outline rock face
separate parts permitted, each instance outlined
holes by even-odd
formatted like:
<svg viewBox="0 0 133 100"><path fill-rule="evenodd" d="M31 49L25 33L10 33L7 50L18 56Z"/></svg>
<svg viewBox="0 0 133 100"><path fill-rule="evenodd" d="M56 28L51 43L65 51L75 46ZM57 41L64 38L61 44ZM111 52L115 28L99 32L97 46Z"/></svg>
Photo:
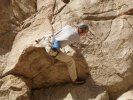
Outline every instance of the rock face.
<svg viewBox="0 0 133 100"><path fill-rule="evenodd" d="M10 33L11 29L10 20L10 15L9 11L10 7L9 7L10 5L9 0L1 0L0 3L0 77L1 75L1 70L2 72L5 66L6 68L6 59L8 54L6 54L11 48L12 43L14 36L14 34L11 35L11 31Z"/></svg>
<svg viewBox="0 0 133 100"><path fill-rule="evenodd" d="M12 1L6 0L0 0L0 14L3 16L0 16L0 22L5 23L0 25L0 42L4 43L0 45L0 66L2 66L1 72L5 66L6 67L3 73L5 75L14 74L18 76L23 76L27 80L30 85L26 85L32 88L36 88L45 86L47 87L53 85L70 82L69 74L66 68L66 64L62 62L54 60L54 59L48 56L41 46L36 45L34 41L39 38L41 38L44 34L59 30L59 29L67 24L73 25L74 26L83 21L84 21L88 24L90 28L87 36L81 39L81 43L87 44L87 46L80 49L81 55L77 49L77 51L74 57L77 63L78 75L83 78L87 78L86 84L79 86L74 86L70 84L64 86L52 87L37 90L33 90L31 96L32 100L51 100L55 99L78 100L115 100L133 85L132 75L133 77L133 11L133 1L129 0L44 0L19 0L21 1L13 0ZM63 90L67 90L64 94L60 96ZM91 74L88 77L88 67ZM10 41L8 45L7 41ZM50 96L54 93L54 96ZM125 100L123 99L117 99L120 100ZM13 42L14 36L15 40ZM123 96L119 98L124 98ZM8 53L9 55L7 60ZM17 35L15 38L16 33Z"/></svg>
<svg viewBox="0 0 133 100"><path fill-rule="evenodd" d="M21 22L27 18L29 17L36 12L37 8L36 4L36 0L18 0L20 1L16 0L12 0L11 3L12 10L13 14L13 17L15 17L17 21Z"/></svg>
<svg viewBox="0 0 133 100"><path fill-rule="evenodd" d="M11 49L13 42L14 39L16 34L17 34L20 29L20 27L19 27L24 19L25 19L34 13L35 13L36 9L35 4L36 6L36 2L34 0L34 2L30 0L30 4L27 3L29 2L25 2L25 4L23 0L23 2L19 1L11 0L1 0L0 3L0 44L1 42L0 47L0 77L1 75L1 70L2 72L5 67L6 67L6 63L7 63L6 61L8 54L11 50ZM30 7L30 11L29 9ZM22 11L23 9L24 11ZM23 12L23 14L21 13Z"/></svg>
<svg viewBox="0 0 133 100"><path fill-rule="evenodd" d="M26 79L25 81L22 77L22 79L19 77L11 75L9 75L7 76L2 79L0 79L0 90L1 88L0 93L0 100L29 100L30 90L26 83Z"/></svg>

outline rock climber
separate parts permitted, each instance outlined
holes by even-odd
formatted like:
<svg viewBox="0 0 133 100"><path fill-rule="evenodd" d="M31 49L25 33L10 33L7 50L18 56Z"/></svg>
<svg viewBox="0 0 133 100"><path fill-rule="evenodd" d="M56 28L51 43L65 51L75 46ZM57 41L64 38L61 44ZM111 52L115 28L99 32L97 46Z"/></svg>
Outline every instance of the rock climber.
<svg viewBox="0 0 133 100"><path fill-rule="evenodd" d="M76 27L73 27L69 25L67 25L58 31L53 34L53 38L54 37L52 41L54 42L50 43L50 46L47 39L46 38L44 39L48 42L44 43L46 44L45 47L45 48L49 55L53 57L58 60L65 62L67 65L68 71L70 76L70 80L71 79L73 83L78 84L86 83L85 82L85 80L82 80L78 79L77 75L76 66L75 59L74 61L73 57L69 56L64 53L60 51L60 48L62 48L68 45L70 45L75 42L79 42L81 36L83 36L88 32L89 28L87 24L86 23L82 23L80 24ZM38 43L38 40L35 41Z"/></svg>

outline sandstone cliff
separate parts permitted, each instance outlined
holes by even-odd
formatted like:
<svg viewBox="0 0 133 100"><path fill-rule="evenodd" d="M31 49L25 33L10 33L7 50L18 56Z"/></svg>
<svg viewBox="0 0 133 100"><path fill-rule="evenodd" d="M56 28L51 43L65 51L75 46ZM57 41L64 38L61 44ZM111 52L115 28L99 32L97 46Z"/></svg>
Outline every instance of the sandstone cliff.
<svg viewBox="0 0 133 100"><path fill-rule="evenodd" d="M0 3L0 70L0 100L117 100L115 99L122 100L133 99L132 87L133 83L132 77L133 77L133 0L1 0ZM72 49L68 47L63 49L69 51L69 55L73 56L76 61L77 65L78 76L87 80L85 84L81 85L77 85L71 84L70 78L65 63L56 60L51 57L44 51L43 47L37 46L35 42L36 39L41 38L45 34L56 31L67 24L73 25L77 24L84 21L88 24L90 28L87 36L82 38L80 42L88 45L84 48L80 48L80 49L72 48L76 51L76 55L72 53Z"/></svg>

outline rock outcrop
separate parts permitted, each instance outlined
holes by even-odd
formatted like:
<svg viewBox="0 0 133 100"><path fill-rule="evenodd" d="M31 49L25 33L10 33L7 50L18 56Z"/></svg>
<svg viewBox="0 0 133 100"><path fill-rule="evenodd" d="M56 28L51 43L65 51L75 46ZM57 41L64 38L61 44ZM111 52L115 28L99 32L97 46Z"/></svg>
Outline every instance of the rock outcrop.
<svg viewBox="0 0 133 100"><path fill-rule="evenodd" d="M18 95L14 97L16 98L18 97L22 100L20 94L27 95L23 97L30 99L27 94L30 90L28 89L32 88L31 95L31 100L51 100L55 99L78 100L116 100L118 97L118 100L126 100L124 95L129 95L131 92L124 94L133 84L132 75L133 77L133 10L133 1L129 0L44 0L19 0L21 1L13 0L1 0L0 3L0 22L5 23L0 25L0 42L3 42L0 45L0 75L2 71L4 76L0 81L0 94L3 91L8 91L8 89L3 90L4 83L6 77L10 77L10 73L13 78L13 81L17 81L21 80L24 87L27 87L25 92L22 92L23 90L22 86L18 87L22 89ZM88 46L76 50L76 55L73 55L77 63L78 76L82 78L87 78L87 82L83 85L77 86L70 84L60 85L63 83L69 83L70 81L69 75L65 63L57 61L48 55L42 47L35 44L35 40L39 38L43 37L44 34L51 33L58 30L67 24L69 24L74 26L83 21L85 21L90 26L87 36L82 38L80 41ZM5 96L5 99L9 95L9 91ZM88 67L89 71L90 75L88 75ZM2 94L2 98L4 98L4 94ZM48 88L41 88L44 86ZM40 88L42 89L34 89L36 88ZM4 71L2 70L6 67ZM120 97L118 96L123 95Z"/></svg>

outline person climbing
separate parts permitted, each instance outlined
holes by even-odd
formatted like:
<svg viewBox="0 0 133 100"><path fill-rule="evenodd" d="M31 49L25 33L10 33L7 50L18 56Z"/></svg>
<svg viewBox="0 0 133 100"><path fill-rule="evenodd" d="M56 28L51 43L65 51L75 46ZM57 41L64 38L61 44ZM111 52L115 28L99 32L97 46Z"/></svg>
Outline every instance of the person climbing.
<svg viewBox="0 0 133 100"><path fill-rule="evenodd" d="M74 61L73 57L67 55L60 51L60 48L62 48L68 45L70 45L75 42L79 42L81 36L83 36L88 32L89 28L87 24L83 23L79 24L77 27L73 27L69 25L67 25L58 31L53 34L54 40L51 41L54 43L50 43L50 46L48 42L45 43L49 45L45 45L45 48L48 54L58 60L65 62L67 65L68 71L70 76L70 80L71 79L73 83L78 84L86 83L85 82L85 80L79 80L77 76L76 66L75 59ZM45 40L47 40L46 37ZM37 43L39 42L37 41L36 41Z"/></svg>

